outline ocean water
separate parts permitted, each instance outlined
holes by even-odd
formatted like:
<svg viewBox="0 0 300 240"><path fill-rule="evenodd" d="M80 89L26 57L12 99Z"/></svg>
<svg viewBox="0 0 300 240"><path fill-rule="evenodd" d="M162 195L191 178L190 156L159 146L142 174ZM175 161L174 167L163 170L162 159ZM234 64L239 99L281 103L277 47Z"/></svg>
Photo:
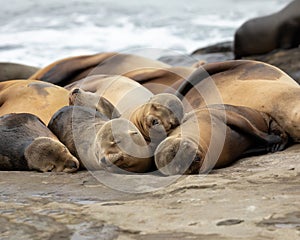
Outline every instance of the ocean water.
<svg viewBox="0 0 300 240"><path fill-rule="evenodd" d="M0 62L15 62L38 66L44 66L58 59L70 56L90 54L106 51L135 52L136 48L140 52L148 51L152 52L158 49L158 52L187 54L198 48L223 41L233 40L234 32L242 23L251 18L270 14L279 10L292 0L197 0L190 1L178 0L131 0L127 1L115 0L39 0L0 0Z"/></svg>

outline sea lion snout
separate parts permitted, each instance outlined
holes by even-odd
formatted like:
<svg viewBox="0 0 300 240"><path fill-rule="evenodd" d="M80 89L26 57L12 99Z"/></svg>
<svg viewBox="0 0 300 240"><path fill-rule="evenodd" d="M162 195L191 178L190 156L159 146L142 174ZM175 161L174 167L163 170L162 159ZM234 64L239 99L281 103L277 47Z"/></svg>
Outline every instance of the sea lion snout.
<svg viewBox="0 0 300 240"><path fill-rule="evenodd" d="M168 137L163 141L159 144L155 152L155 163L160 172L161 172L165 175L188 174L191 173L198 173L202 163L204 157L199 150L199 146L192 141L188 139L180 137Z"/></svg>

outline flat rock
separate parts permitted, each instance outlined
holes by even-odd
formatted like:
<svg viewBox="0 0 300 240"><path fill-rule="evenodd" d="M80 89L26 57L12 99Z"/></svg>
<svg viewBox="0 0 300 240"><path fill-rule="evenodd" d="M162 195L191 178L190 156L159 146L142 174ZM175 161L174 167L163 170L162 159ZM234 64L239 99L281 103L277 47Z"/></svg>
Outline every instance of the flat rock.
<svg viewBox="0 0 300 240"><path fill-rule="evenodd" d="M158 174L136 175L122 175L83 171L74 174L26 172L1 172L0 179L0 239L119 239L123 240L136 239L201 239L209 240L216 239L224 240L257 239L300 239L300 184L300 144L281 152L242 159L230 167L213 171L207 175L198 175L165 177Z"/></svg>

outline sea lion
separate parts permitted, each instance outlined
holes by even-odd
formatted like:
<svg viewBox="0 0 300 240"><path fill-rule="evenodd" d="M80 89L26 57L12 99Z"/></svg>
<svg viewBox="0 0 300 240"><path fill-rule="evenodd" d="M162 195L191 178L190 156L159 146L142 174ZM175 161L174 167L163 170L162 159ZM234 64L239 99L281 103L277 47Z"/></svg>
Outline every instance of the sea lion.
<svg viewBox="0 0 300 240"><path fill-rule="evenodd" d="M48 127L69 150L80 162L80 167L85 168L91 170L97 170L101 169L99 162L95 154L95 141L96 135L99 130L105 122L109 120L109 118L94 109L89 108L80 106L65 106L57 111L53 116L49 122Z"/></svg>
<svg viewBox="0 0 300 240"><path fill-rule="evenodd" d="M81 79L89 75L97 75L101 74L114 75L121 75L124 73L134 70L142 68L164 68L170 66L158 61L146 58L141 56L130 54L124 54L113 52L108 52L106 53L102 53L91 55L79 56L71 57L59 60L41 69L29 78L32 79L40 80L53 83L62 86L64 86L73 82Z"/></svg>
<svg viewBox="0 0 300 240"><path fill-rule="evenodd" d="M249 108L226 105L212 105L205 108L200 108L187 114L184 119L181 125L174 130L165 140L160 143L155 152L155 163L160 172L166 175L206 173L213 168L219 168L227 166L235 161L245 153L256 153L272 152L284 149L288 141L288 136L276 122L269 115Z"/></svg>
<svg viewBox="0 0 300 240"><path fill-rule="evenodd" d="M68 85L64 88L71 91L75 88L81 88L82 90L91 92L96 94L106 99L114 105L119 111L121 115L125 112L129 113L139 106L143 104L149 100L153 95L150 91L138 83L124 76L119 76L95 75L93 76L89 76L81 80Z"/></svg>
<svg viewBox="0 0 300 240"><path fill-rule="evenodd" d="M291 137L296 142L300 142L300 87L297 83L281 70L273 66L261 62L244 60L239 60L235 61L229 61L218 63L213 63L204 65L192 74L189 79L182 84L178 89L177 96L184 101L186 109L195 108L209 104L219 104L221 101L226 104L249 107L267 113L278 122L278 123ZM192 106L190 107L185 103L188 103Z"/></svg>
<svg viewBox="0 0 300 240"><path fill-rule="evenodd" d="M180 124L183 118L184 112L183 105L179 98L172 94L162 93L153 96L148 102L141 106L136 109L129 117L130 121L134 123L135 125L140 131L146 141L154 143L158 143L163 139L175 128Z"/></svg>
<svg viewBox="0 0 300 240"><path fill-rule="evenodd" d="M27 65L15 63L5 62L0 62L0 82L15 79L27 79L40 69L39 68Z"/></svg>
<svg viewBox="0 0 300 240"><path fill-rule="evenodd" d="M37 116L46 124L48 123L54 113L59 109L64 106L68 105L68 96L69 94L67 90L60 87L52 84L34 80L12 80L10 81L0 82L0 116L10 113L29 113L33 114Z"/></svg>
<svg viewBox="0 0 300 240"><path fill-rule="evenodd" d="M146 142L143 137L132 123L125 119L116 119L110 120L101 113L94 109L80 106L66 106L55 113L48 126L51 131L67 146L71 153L79 159L81 164L81 168L85 168L91 171L105 169L118 172L122 170L132 172L143 172L147 171L153 160L148 157L148 147ZM114 168L109 167L111 164L115 164ZM112 129L108 130L110 126Z"/></svg>
<svg viewBox="0 0 300 240"><path fill-rule="evenodd" d="M83 106L93 108L107 116L111 119L118 117L126 118L127 119L134 123L144 137L147 142L151 142L153 147L163 139L173 129L179 125L183 117L184 111L182 102L175 95L167 93L159 94L153 96L145 103L128 112L124 112L121 116L117 109L108 101L95 93L87 92L78 88L76 88L70 92L70 105Z"/></svg>
<svg viewBox="0 0 300 240"><path fill-rule="evenodd" d="M118 119L113 119L105 123L102 127L97 134L96 139L98 146L98 153L96 154L100 160L102 167L109 171L120 173L124 173L124 170L128 172L132 172L139 173L148 172L152 170L154 166L153 158L152 158L149 147L144 138L137 128L127 119L120 118Z"/></svg>
<svg viewBox="0 0 300 240"><path fill-rule="evenodd" d="M252 19L244 23L236 32L234 38L234 52L236 59L247 56L252 55L260 54L264 54L278 48L288 49L289 48L296 48L300 43L300 0L294 0L285 7L285 8L278 12L267 16Z"/></svg>
<svg viewBox="0 0 300 240"><path fill-rule="evenodd" d="M45 125L39 118L31 114L23 113L16 114L12 113L0 117L0 133L1 137L0 144L0 170L36 170L44 172L50 171L55 172L73 172L77 170L79 166L78 160L73 156L72 156L68 150Z"/></svg>
<svg viewBox="0 0 300 240"><path fill-rule="evenodd" d="M120 114L118 110L105 98L95 93L85 91L79 88L76 88L71 91L70 90L69 99L69 105L82 106L83 106L94 109L108 117L109 119L116 118L120 117Z"/></svg>

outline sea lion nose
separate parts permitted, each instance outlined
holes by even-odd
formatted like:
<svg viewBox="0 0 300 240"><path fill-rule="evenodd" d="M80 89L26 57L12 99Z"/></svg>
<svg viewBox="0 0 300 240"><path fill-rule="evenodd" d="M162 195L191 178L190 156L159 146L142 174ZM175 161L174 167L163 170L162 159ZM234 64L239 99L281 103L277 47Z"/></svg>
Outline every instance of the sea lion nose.
<svg viewBox="0 0 300 240"><path fill-rule="evenodd" d="M72 93L72 94L76 94L80 92L80 90L81 89L77 88L73 90Z"/></svg>
<svg viewBox="0 0 300 240"><path fill-rule="evenodd" d="M100 160L101 163L103 164L107 164L106 158L104 157L103 156Z"/></svg>

